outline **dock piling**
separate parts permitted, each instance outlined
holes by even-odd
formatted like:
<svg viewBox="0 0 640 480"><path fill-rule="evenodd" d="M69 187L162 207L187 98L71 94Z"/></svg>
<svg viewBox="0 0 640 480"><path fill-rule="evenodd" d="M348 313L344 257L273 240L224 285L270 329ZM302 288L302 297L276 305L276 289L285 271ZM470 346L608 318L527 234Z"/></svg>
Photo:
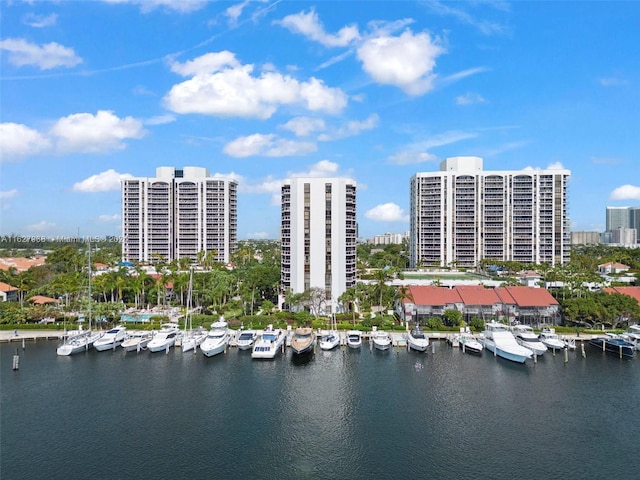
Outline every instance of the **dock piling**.
<svg viewBox="0 0 640 480"><path fill-rule="evenodd" d="M568 348L565 348L564 351L564 363L568 363Z"/></svg>
<svg viewBox="0 0 640 480"><path fill-rule="evenodd" d="M13 357L13 366L12 364L13 370L18 370L19 368L19 358L18 349L16 349L16 353Z"/></svg>

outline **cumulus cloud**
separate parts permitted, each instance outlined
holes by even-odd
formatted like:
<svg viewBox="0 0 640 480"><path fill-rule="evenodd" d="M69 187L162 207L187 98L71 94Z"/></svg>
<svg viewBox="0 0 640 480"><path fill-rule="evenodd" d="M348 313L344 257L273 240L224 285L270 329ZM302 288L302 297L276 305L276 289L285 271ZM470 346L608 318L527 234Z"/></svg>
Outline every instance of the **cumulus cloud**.
<svg viewBox="0 0 640 480"><path fill-rule="evenodd" d="M481 103L485 103L487 101L480 94L468 92L465 95L457 96L455 100L457 105L465 106L470 105Z"/></svg>
<svg viewBox="0 0 640 480"><path fill-rule="evenodd" d="M425 94L433 88L436 76L433 72L436 64L436 58L446 51L439 43L437 39L433 39L425 32L415 34L407 28L400 36L394 36L384 33L366 40L357 48L357 57L362 63L363 69L377 82L381 84L397 86L410 95L415 96Z"/></svg>
<svg viewBox="0 0 640 480"><path fill-rule="evenodd" d="M39 132L24 125L15 123L0 123L0 162L17 160L27 156L36 155L51 148L51 141Z"/></svg>
<svg viewBox="0 0 640 480"><path fill-rule="evenodd" d="M84 180L73 185L73 191L84 192L88 193L101 192L120 190L121 186L121 180L134 177L129 174L121 174L112 169L110 169L101 173L91 176Z"/></svg>
<svg viewBox="0 0 640 480"><path fill-rule="evenodd" d="M22 19L22 21L24 24L34 28L42 28L55 25L57 21L57 14L43 15L39 15L30 13L25 15Z"/></svg>
<svg viewBox="0 0 640 480"><path fill-rule="evenodd" d="M81 58L77 56L72 48L65 47L57 43L53 42L42 45L37 45L22 39L14 38L11 38L0 41L0 50L5 50L9 52L8 60L13 65L18 67L29 66L33 66L43 70L48 70L60 67L72 68L82 62Z"/></svg>
<svg viewBox="0 0 640 480"><path fill-rule="evenodd" d="M330 34L326 32L315 10L312 9L308 12L302 12L286 16L282 20L274 21L274 24L278 24L290 30L291 32L300 34L327 47L344 47L349 45L361 37L360 36L357 25L349 25L342 28L335 34Z"/></svg>
<svg viewBox="0 0 640 480"><path fill-rule="evenodd" d="M316 131L322 131L327 128L323 119L310 117L297 117L290 120L286 123L280 126L280 128L291 131L297 136L307 136Z"/></svg>
<svg viewBox="0 0 640 480"><path fill-rule="evenodd" d="M26 226L26 230L30 232L44 232L56 226L55 222L51 222L44 220L43 220L38 223Z"/></svg>
<svg viewBox="0 0 640 480"><path fill-rule="evenodd" d="M242 158L252 156L263 156L272 157L295 156L305 155L313 152L317 150L316 143L291 140L280 138L274 134L254 134L247 136L238 138L230 142L224 146L223 151L228 155L233 157Z"/></svg>
<svg viewBox="0 0 640 480"><path fill-rule="evenodd" d="M13 190L4 191L0 191L0 199L4 200L7 199L13 198L18 195L18 190L16 189L11 189Z"/></svg>
<svg viewBox="0 0 640 480"><path fill-rule="evenodd" d="M635 186L630 184L626 184L616 188L611 192L610 197L611 200L640 200L640 186Z"/></svg>
<svg viewBox="0 0 640 480"><path fill-rule="evenodd" d="M310 166L309 170L305 172L290 172L287 176L291 178L300 177L317 177L315 178L330 177L336 176L339 170L339 166L337 163L326 160L322 160Z"/></svg>
<svg viewBox="0 0 640 480"><path fill-rule="evenodd" d="M77 113L59 119L49 132L56 138L58 151L65 153L71 152L90 153L97 153L107 151L124 149L125 145L122 140L142 138L145 134L141 121L131 117L119 118L110 111L99 110L96 115L88 113Z"/></svg>
<svg viewBox="0 0 640 480"><path fill-rule="evenodd" d="M158 8L162 8L168 11L176 11L182 13L187 13L198 10L205 6L209 0L102 0L107 3L118 4L130 4L139 5L142 12L147 13L152 11Z"/></svg>
<svg viewBox="0 0 640 480"><path fill-rule="evenodd" d="M550 164L547 167L548 170L560 170L565 169L565 168L561 162L554 162Z"/></svg>
<svg viewBox="0 0 640 480"><path fill-rule="evenodd" d="M379 116L374 113L362 121L350 121L335 130L325 134L321 134L317 139L321 141L327 141L354 136L359 134L360 132L373 129L377 127L379 122Z"/></svg>
<svg viewBox="0 0 640 480"><path fill-rule="evenodd" d="M238 117L266 119L272 116L279 107L286 105L297 105L312 111L320 111L330 113L338 113L346 106L348 97L341 89L326 86L323 81L312 77L307 81L299 81L291 76L265 70L258 76L253 75L254 65L241 65L232 52L224 51L215 53L210 53L184 63L174 63L171 67L174 72L184 76L193 76L188 80L174 85L164 98L164 102L169 110L180 114L196 113L226 117Z"/></svg>
<svg viewBox="0 0 640 480"><path fill-rule="evenodd" d="M409 222L409 217L396 203L386 203L377 206L365 212L365 217L370 220L384 222Z"/></svg>

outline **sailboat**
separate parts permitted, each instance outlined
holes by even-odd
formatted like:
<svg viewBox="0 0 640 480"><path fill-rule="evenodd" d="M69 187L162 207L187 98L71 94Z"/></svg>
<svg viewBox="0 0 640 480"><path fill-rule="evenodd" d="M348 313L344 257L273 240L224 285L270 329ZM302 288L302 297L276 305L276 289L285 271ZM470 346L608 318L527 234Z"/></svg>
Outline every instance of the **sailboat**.
<svg viewBox="0 0 640 480"><path fill-rule="evenodd" d="M192 324L192 298L193 276L193 271L191 268L187 300L187 311L185 319L185 324L184 331L181 342L181 348L183 353L193 350L195 351L200 344L204 341L207 336L207 332L200 327L194 331ZM187 324L189 324L189 329L187 332Z"/></svg>
<svg viewBox="0 0 640 480"><path fill-rule="evenodd" d="M98 331L92 331L92 305L91 282L92 276L91 253L91 247L89 243L88 256L88 312L89 330L83 330L80 324L78 330L74 335L65 337L63 343L57 347L57 355L62 356L69 356L83 351L87 351L93 347L95 341L99 340L102 336L104 332Z"/></svg>

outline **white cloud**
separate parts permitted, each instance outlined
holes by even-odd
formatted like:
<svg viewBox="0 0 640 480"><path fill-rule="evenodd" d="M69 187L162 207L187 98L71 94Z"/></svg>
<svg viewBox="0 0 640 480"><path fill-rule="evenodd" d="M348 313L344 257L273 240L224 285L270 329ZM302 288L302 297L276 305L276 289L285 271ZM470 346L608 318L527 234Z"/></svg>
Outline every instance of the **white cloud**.
<svg viewBox="0 0 640 480"><path fill-rule="evenodd" d="M611 192L610 197L611 200L640 200L640 186L635 186L630 184L626 184L616 188Z"/></svg>
<svg viewBox="0 0 640 480"><path fill-rule="evenodd" d="M280 126L280 128L294 132L296 136L307 136L312 133L318 131L322 131L327 128L323 119L310 117L295 117L284 124Z"/></svg>
<svg viewBox="0 0 640 480"><path fill-rule="evenodd" d="M350 121L341 127L333 131L326 134L321 134L317 139L321 141L326 141L349 137L357 135L362 131L371 130L377 127L379 122L379 116L374 113L362 121Z"/></svg>
<svg viewBox="0 0 640 480"><path fill-rule="evenodd" d="M53 42L39 46L22 39L12 38L0 41L0 50L5 50L9 52L8 60L12 64L19 67L26 66L33 66L37 67L41 70L48 70L60 67L66 67L70 68L75 66L82 62L81 58L77 56L72 48L65 47L57 43Z"/></svg>
<svg viewBox="0 0 640 480"><path fill-rule="evenodd" d="M159 125L171 123L176 121L176 116L169 114L160 115L148 118L143 121L144 125Z"/></svg>
<svg viewBox="0 0 640 480"><path fill-rule="evenodd" d="M322 160L310 166L309 170L305 172L292 172L288 173L288 177L292 178L299 177L313 177L317 178L328 177L332 177L336 176L339 170L339 166L337 163L326 160Z"/></svg>
<svg viewBox="0 0 640 480"><path fill-rule="evenodd" d="M385 34L367 39L357 50L357 56L362 63L364 69L377 83L397 86L410 95L416 96L424 94L431 90L436 76L433 72L436 64L435 60L440 54L445 53L445 49L439 45L437 40L432 40L428 33L424 32L415 35L408 28L399 36L392 36Z"/></svg>
<svg viewBox="0 0 640 480"><path fill-rule="evenodd" d="M51 148L51 141L35 130L21 124L11 123L2 123L0 126L0 163L5 161L16 160L26 156L35 155L48 150Z"/></svg>
<svg viewBox="0 0 640 480"><path fill-rule="evenodd" d="M157 8L163 8L169 11L176 11L182 13L187 13L198 10L205 6L209 0L102 0L107 3L120 4L131 3L129 4L139 5L142 12L147 13Z"/></svg>
<svg viewBox="0 0 640 480"><path fill-rule="evenodd" d="M436 160L437 157L428 151L433 148L442 146L477 137L477 134L473 132L455 131L449 131L435 135L425 140L413 143L406 146L401 150L388 158L388 162L394 164L403 165L427 162Z"/></svg>
<svg viewBox="0 0 640 480"><path fill-rule="evenodd" d="M280 138L273 134L255 134L238 138L226 144L223 149L226 154L233 157L242 158L252 156L263 156L272 157L295 156L305 155L314 152L317 148L315 143L290 140Z"/></svg>
<svg viewBox="0 0 640 480"><path fill-rule="evenodd" d="M630 83L625 79L617 77L608 77L606 78L602 78L598 79L598 83L599 82L601 86L608 87L612 87L628 85Z"/></svg>
<svg viewBox="0 0 640 480"><path fill-rule="evenodd" d="M64 152L97 153L107 151L123 149L125 145L122 140L142 138L146 133L142 127L142 122L132 117L119 118L110 111L99 110L95 116L89 113L77 113L59 119L49 132L56 137L58 150Z"/></svg>
<svg viewBox="0 0 640 480"><path fill-rule="evenodd" d="M549 170L561 170L565 169L565 168L561 162L556 162L549 164L546 169Z"/></svg>
<svg viewBox="0 0 640 480"><path fill-rule="evenodd" d="M96 192L103 192L120 190L121 186L120 180L124 179L133 178L133 176L129 174L121 174L112 169L110 169L101 173L91 176L84 180L73 185L73 191L93 193Z"/></svg>
<svg viewBox="0 0 640 480"><path fill-rule="evenodd" d="M335 34L329 34L325 32L324 27L318 17L313 7L308 13L303 12L286 16L282 19L273 23L281 25L294 33L298 33L327 47L343 47L347 46L360 38L357 25L351 25L343 27Z"/></svg>
<svg viewBox="0 0 640 480"><path fill-rule="evenodd" d="M469 105L481 103L486 103L486 99L479 94L470 92L467 92L466 94L456 97L456 104L464 106Z"/></svg>
<svg viewBox="0 0 640 480"><path fill-rule="evenodd" d="M409 222L409 217L396 203L386 203L377 206L365 212L365 217L370 220L384 222Z"/></svg>
<svg viewBox="0 0 640 480"><path fill-rule="evenodd" d="M410 150L403 150L392 155L388 158L388 162L393 164L400 165L418 164L432 161L436 161L438 157L436 155L426 152L422 152Z"/></svg>
<svg viewBox="0 0 640 480"><path fill-rule="evenodd" d="M55 25L57 21L57 14L51 14L46 16L30 13L23 16L22 22L27 25L36 28L41 28Z"/></svg>
<svg viewBox="0 0 640 480"><path fill-rule="evenodd" d="M181 83L174 85L164 98L164 102L169 110L180 114L196 113L226 117L241 117L266 119L272 116L279 107L285 105L299 105L311 111L321 111L329 113L338 113L346 106L348 97L341 89L326 86L323 81L312 77L307 81L301 82L291 76L269 71L262 72L259 76L252 76L254 65L241 65L231 52L225 51L205 55L185 63L174 63L171 68L175 73L193 77Z"/></svg>
<svg viewBox="0 0 640 480"><path fill-rule="evenodd" d="M39 223L26 226L26 230L30 232L44 232L56 226L56 224L54 223L43 220L39 222Z"/></svg>
<svg viewBox="0 0 640 480"><path fill-rule="evenodd" d="M18 190L16 189L11 189L13 190L4 191L0 191L0 199L4 200L7 199L13 198L18 195Z"/></svg>
<svg viewBox="0 0 640 480"><path fill-rule="evenodd" d="M110 214L112 215L106 214L102 214L98 216L98 218L99 222L106 223L115 223L120 222L121 218L121 214Z"/></svg>

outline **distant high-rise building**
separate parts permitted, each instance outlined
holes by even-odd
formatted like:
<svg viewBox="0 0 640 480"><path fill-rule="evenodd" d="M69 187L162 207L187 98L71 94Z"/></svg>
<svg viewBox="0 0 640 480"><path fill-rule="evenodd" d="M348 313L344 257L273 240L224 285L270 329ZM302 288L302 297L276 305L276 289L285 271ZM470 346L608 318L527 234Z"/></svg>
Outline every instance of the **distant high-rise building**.
<svg viewBox="0 0 640 480"><path fill-rule="evenodd" d="M612 231L621 228L631 228L631 223L630 207L626 206L620 207L611 207L607 206L606 209L606 231Z"/></svg>
<svg viewBox="0 0 640 480"><path fill-rule="evenodd" d="M570 232L567 211L567 186L571 171L564 169L505 171L483 171L483 159L478 157L454 157L442 161L438 172L415 173L410 182L410 264L413 268L424 265L474 267L483 259L557 265L568 263L570 255Z"/></svg>
<svg viewBox="0 0 640 480"><path fill-rule="evenodd" d="M394 233L386 233L382 235L375 235L368 243L375 245L402 244L404 240L408 238L408 234Z"/></svg>
<svg viewBox="0 0 640 480"><path fill-rule="evenodd" d="M292 178L284 181L281 190L282 195L281 222L281 282L283 291L289 290L296 294L315 288L324 289L327 313L338 310L338 298L350 287L354 286L356 281L356 243L357 235L356 212L356 184L353 180L342 178Z"/></svg>
<svg viewBox="0 0 640 480"><path fill-rule="evenodd" d="M598 245L601 241L601 233L594 231L575 231L571 233L571 245Z"/></svg>
<svg viewBox="0 0 640 480"><path fill-rule="evenodd" d="M141 177L122 180L122 256L124 260L152 262L158 260L169 261L186 257L196 261L200 252L213 253L215 261L228 263L237 243L237 181L230 179L211 177L207 168L185 166L182 170L171 167L158 167L154 178Z"/></svg>

